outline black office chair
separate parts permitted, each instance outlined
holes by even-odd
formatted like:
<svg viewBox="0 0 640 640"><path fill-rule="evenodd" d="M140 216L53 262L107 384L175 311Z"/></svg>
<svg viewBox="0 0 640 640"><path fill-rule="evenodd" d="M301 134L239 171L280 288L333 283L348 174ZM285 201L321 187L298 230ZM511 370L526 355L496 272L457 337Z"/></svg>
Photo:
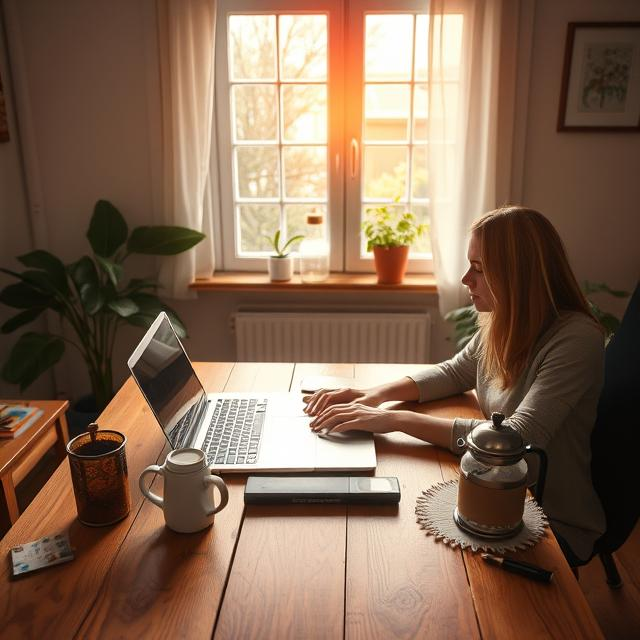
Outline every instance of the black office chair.
<svg viewBox="0 0 640 640"><path fill-rule="evenodd" d="M598 555L603 565L610 588L622 587L622 581L612 555L626 540L631 533L640 515L640 507L638 475L638 440L640 424L640 282L636 287L624 315L621 325L607 346L605 356L604 386L599 401L596 423L592 435L592 481L602 503L606 517L606 531L596 543L593 555Z"/></svg>

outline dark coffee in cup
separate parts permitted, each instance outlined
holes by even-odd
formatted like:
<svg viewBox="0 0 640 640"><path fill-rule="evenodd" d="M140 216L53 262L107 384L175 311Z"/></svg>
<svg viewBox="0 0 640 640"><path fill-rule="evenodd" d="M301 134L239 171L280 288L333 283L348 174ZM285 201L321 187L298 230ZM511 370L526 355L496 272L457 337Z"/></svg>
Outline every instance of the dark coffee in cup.
<svg viewBox="0 0 640 640"><path fill-rule="evenodd" d="M67 448L79 520L83 523L92 526L101 526L114 523L126 517L130 509L130 501L125 450L126 437L119 432L107 430L95 431L95 437L88 433L79 435L68 443Z"/></svg>

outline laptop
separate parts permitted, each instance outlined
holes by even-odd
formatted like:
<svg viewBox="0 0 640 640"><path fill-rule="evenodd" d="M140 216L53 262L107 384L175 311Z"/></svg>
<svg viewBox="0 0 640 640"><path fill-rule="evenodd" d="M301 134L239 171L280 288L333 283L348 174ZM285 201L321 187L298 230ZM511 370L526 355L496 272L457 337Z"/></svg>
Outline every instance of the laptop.
<svg viewBox="0 0 640 640"><path fill-rule="evenodd" d="M128 360L129 369L173 449L186 447L202 449L211 468L221 472L356 471L373 470L377 466L373 434L361 432L321 435L312 432L308 426L311 419L303 411L304 404L300 393L206 393L166 313L161 311Z"/></svg>

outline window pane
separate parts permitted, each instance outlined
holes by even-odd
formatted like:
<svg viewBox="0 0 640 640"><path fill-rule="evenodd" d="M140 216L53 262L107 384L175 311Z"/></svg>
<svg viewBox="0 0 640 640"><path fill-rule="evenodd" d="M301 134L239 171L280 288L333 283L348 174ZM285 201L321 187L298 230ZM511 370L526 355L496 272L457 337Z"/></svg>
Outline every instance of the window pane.
<svg viewBox="0 0 640 640"><path fill-rule="evenodd" d="M411 80L413 43L413 16L408 14L402 15L367 15L365 25L365 81L406 80Z"/></svg>
<svg viewBox="0 0 640 640"><path fill-rule="evenodd" d="M432 250L430 236L430 228L427 228L427 231L421 236L417 238L411 250L411 253L426 253L431 254ZM411 212L416 216L416 220L418 224L429 224L428 207L426 204L413 204L410 208Z"/></svg>
<svg viewBox="0 0 640 640"><path fill-rule="evenodd" d="M426 84L416 84L414 87L414 108L413 135L414 141L427 141L428 137L427 119L428 117L428 90Z"/></svg>
<svg viewBox="0 0 640 640"><path fill-rule="evenodd" d="M410 85L365 85L365 113L364 134L365 140L408 140L408 130L410 94Z"/></svg>
<svg viewBox="0 0 640 640"><path fill-rule="evenodd" d="M239 244L241 252L271 251L271 246L268 240L263 236L273 237L280 224L280 209L279 205L252 205L239 205L237 208L237 213L240 225L240 240Z"/></svg>
<svg viewBox="0 0 640 640"><path fill-rule="evenodd" d="M369 199L392 199L396 197L406 198L406 180L408 147L402 146L392 146L378 147L366 146L364 154L364 198Z"/></svg>
<svg viewBox="0 0 640 640"><path fill-rule="evenodd" d="M276 40L275 15L234 15L229 17L229 64L231 81L244 80L276 80Z"/></svg>
<svg viewBox="0 0 640 640"><path fill-rule="evenodd" d="M285 197L292 198L304 198L325 199L327 194L327 166L326 147L283 147Z"/></svg>
<svg viewBox="0 0 640 640"><path fill-rule="evenodd" d="M411 197L424 199L428 197L427 184L427 147L413 147L412 164L412 172L411 183L412 181Z"/></svg>
<svg viewBox="0 0 640 640"><path fill-rule="evenodd" d="M327 142L327 94L326 85L284 85L282 89L283 129L283 140L290 142Z"/></svg>
<svg viewBox="0 0 640 640"><path fill-rule="evenodd" d="M277 137L277 110L275 85L237 85L232 87L232 100L235 140L254 140L275 141Z"/></svg>
<svg viewBox="0 0 640 640"><path fill-rule="evenodd" d="M236 147L236 192L241 198L279 197L279 180L278 151L277 147L255 146Z"/></svg>
<svg viewBox="0 0 640 640"><path fill-rule="evenodd" d="M416 17L416 29L415 66L414 77L416 81L428 81L428 48L429 26L429 16L423 14Z"/></svg>
<svg viewBox="0 0 640 640"><path fill-rule="evenodd" d="M299 204L295 205L285 205L284 208L286 223L287 237L290 238L299 234L304 235L306 232L306 219L308 215L314 212L318 215L322 215L324 219L323 230L327 234L326 213L326 206L317 204ZM296 243L294 245L296 252L299 245Z"/></svg>
<svg viewBox="0 0 640 640"><path fill-rule="evenodd" d="M280 48L281 80L286 81L314 80L318 81L327 80L327 19L325 15L281 15L280 20L279 40Z"/></svg>

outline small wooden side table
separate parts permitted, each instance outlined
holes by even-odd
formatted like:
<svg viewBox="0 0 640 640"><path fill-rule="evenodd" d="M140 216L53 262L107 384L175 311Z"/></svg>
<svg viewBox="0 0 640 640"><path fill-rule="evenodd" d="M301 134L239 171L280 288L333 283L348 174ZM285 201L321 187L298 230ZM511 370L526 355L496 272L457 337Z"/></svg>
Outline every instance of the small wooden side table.
<svg viewBox="0 0 640 640"><path fill-rule="evenodd" d="M69 438L65 412L69 405L68 400L36 400L32 401L16 400L0 400L1 404L19 404L40 407L43 411L42 416L24 432L15 438L0 440L0 479L6 507L10 522L14 524L20 515L15 491L15 487L33 468L50 448L55 445L59 460L64 460L66 453L66 444Z"/></svg>

